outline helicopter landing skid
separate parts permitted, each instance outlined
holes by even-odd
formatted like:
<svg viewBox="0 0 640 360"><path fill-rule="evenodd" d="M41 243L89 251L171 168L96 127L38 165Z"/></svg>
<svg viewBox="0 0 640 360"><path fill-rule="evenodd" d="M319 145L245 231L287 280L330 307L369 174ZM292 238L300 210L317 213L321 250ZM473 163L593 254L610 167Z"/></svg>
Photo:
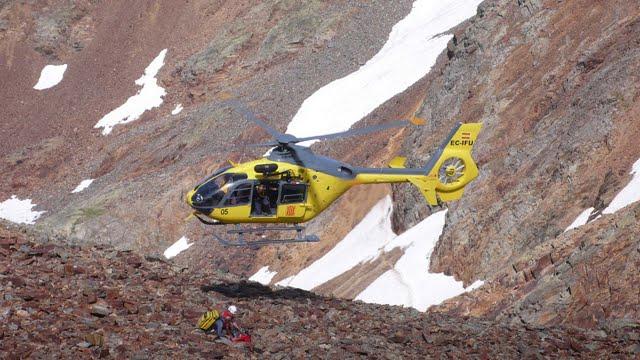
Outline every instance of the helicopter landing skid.
<svg viewBox="0 0 640 360"><path fill-rule="evenodd" d="M236 234L237 239L232 241L226 240L214 234L215 239L224 246L246 247L257 248L267 245L273 245L293 243L318 242L319 240L318 236L314 235L305 235L304 233L305 227L297 225L291 226L271 226L243 228L238 224L235 229L226 231L229 234ZM269 231L296 231L296 235L295 238L283 239L266 239L264 233ZM258 240L248 240L243 236L246 234L262 234Z"/></svg>

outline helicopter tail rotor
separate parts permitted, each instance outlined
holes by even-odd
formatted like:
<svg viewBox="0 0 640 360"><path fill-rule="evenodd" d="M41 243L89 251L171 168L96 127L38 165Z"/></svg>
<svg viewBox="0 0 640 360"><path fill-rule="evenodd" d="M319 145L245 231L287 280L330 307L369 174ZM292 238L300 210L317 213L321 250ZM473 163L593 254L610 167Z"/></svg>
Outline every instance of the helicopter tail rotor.
<svg viewBox="0 0 640 360"><path fill-rule="evenodd" d="M412 183L418 187L430 205L438 205L439 201L447 201L456 200L462 197L465 186L478 176L478 168L472 157L472 148L481 129L482 123L470 123L464 124L458 123L452 130L449 135L428 161L427 165L423 168L427 176L419 179L409 179Z"/></svg>
<svg viewBox="0 0 640 360"><path fill-rule="evenodd" d="M429 176L437 178L437 183L435 189L438 196L442 201L449 201L458 199L462 197L465 186L478 176L478 169L476 164L472 157L472 148L481 129L482 123L459 124L452 132L454 134L448 140L443 150L440 155L435 161L429 171Z"/></svg>

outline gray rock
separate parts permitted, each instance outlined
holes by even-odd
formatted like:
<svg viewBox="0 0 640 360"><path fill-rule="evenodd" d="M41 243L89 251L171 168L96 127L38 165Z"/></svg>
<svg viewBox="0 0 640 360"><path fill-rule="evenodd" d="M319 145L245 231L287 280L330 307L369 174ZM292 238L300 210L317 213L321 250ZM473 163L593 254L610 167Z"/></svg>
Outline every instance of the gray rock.
<svg viewBox="0 0 640 360"><path fill-rule="evenodd" d="M625 349L629 354L637 355L640 354L640 343L636 343L629 346Z"/></svg>
<svg viewBox="0 0 640 360"><path fill-rule="evenodd" d="M91 314L98 317L103 317L108 316L111 312L109 308L107 306L99 304L93 304L91 307Z"/></svg>

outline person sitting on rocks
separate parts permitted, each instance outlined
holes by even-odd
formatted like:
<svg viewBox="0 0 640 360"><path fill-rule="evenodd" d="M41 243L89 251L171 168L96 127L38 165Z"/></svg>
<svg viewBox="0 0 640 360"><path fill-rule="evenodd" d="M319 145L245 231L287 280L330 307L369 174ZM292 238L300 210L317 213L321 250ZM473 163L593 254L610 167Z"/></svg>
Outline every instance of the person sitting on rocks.
<svg viewBox="0 0 640 360"><path fill-rule="evenodd" d="M215 326L216 334L221 338L226 335L230 339L235 338L240 332L240 328L237 324L235 319L235 315L237 311L237 307L231 304L228 309L224 311L219 319L217 319L214 325Z"/></svg>

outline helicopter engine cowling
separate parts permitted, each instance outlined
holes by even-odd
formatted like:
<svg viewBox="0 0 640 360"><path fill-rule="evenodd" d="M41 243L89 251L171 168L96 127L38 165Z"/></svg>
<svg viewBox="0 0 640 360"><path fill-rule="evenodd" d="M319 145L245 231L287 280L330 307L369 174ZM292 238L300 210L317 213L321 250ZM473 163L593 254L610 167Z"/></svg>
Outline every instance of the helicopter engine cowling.
<svg viewBox="0 0 640 360"><path fill-rule="evenodd" d="M278 165L274 163L268 163L266 164L261 164L255 165L254 169L256 173L265 174L271 174L276 172L278 168Z"/></svg>

